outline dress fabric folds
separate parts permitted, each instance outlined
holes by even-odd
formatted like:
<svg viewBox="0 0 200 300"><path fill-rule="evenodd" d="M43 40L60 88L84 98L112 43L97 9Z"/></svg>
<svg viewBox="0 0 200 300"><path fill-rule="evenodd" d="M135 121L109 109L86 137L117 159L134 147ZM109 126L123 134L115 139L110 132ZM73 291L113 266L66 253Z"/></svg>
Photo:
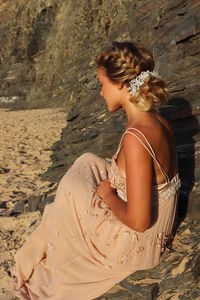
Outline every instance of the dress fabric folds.
<svg viewBox="0 0 200 300"><path fill-rule="evenodd" d="M131 229L118 220L109 208L102 201L96 193L97 186L103 180L108 179L121 198L126 202L126 180L119 171L116 160L121 147L124 134L132 134L135 129L131 131L127 130L123 135L117 151L110 161L101 158L91 153L85 153L78 158L62 178L58 186L55 199L53 203L46 205L40 225L35 230L15 256L15 264L12 270L13 289L16 296L21 299L62 300L83 300L94 299L107 291L114 285L135 271L152 268L160 263L164 251L171 237L175 215L180 180L177 174L171 181L157 160L152 148L147 139L144 145L158 165L166 180L164 184L154 186L152 195L152 226L143 233L137 232Z"/></svg>

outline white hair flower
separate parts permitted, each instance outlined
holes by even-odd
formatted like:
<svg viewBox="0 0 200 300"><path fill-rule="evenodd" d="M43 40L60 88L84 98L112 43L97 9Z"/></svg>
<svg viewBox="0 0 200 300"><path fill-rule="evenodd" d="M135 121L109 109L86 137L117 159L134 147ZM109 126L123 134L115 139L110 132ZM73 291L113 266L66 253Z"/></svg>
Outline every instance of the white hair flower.
<svg viewBox="0 0 200 300"><path fill-rule="evenodd" d="M150 72L152 71L146 70L148 71L144 71L139 74L136 78L132 79L129 83L129 88L128 86L127 90L130 94L132 96L136 93L145 82L149 76L153 76L158 77L158 74L154 71Z"/></svg>

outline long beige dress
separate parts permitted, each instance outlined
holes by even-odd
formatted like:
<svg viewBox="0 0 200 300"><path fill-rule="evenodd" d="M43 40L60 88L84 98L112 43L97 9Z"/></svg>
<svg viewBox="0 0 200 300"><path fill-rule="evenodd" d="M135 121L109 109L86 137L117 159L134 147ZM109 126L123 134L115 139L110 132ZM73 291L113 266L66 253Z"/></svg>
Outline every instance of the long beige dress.
<svg viewBox="0 0 200 300"><path fill-rule="evenodd" d="M91 153L85 153L77 159L60 181L54 203L46 205L41 223L17 253L15 259L15 265L12 271L14 294L21 299L78 300L93 299L103 294L115 284L135 271L154 267L161 261L162 255L171 236L176 210L178 190L180 186L180 181L178 173L171 181L158 161L150 144L144 135L136 129L125 130L117 151L109 162ZM120 173L116 163L116 159L121 147L124 134L131 134L138 138L158 165L165 179L165 183L153 187L152 207L153 217L153 225L143 233L136 232L119 221L108 207L97 195L96 190L99 182L108 178L120 197L126 202L126 180ZM139 138L138 134L143 136L143 140ZM136 136L133 130L138 131Z"/></svg>

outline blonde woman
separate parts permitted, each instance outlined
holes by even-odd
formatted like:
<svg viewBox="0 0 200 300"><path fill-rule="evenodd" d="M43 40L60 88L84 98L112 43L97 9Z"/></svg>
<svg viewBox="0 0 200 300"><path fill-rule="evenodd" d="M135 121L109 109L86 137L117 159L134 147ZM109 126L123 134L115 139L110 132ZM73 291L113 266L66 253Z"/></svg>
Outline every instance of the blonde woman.
<svg viewBox="0 0 200 300"><path fill-rule="evenodd" d="M46 206L41 223L21 249L17 253L15 259L15 265L12 271L14 292L21 299L45 299L58 300L71 299L76 300L93 299L103 294L115 284L137 270L149 269L159 264L167 247L170 243L175 215L180 181L177 171L177 162L174 137L168 122L158 114L159 108L167 102L168 94L164 82L154 70L154 62L151 52L140 45L127 42L121 43L115 42L113 47L102 52L97 58L97 65L98 79L102 86L101 95L105 100L109 111L113 112L121 108L125 111L127 118L127 124L116 152L110 162L90 153L86 153L78 158L63 177L58 187L54 203Z"/></svg>

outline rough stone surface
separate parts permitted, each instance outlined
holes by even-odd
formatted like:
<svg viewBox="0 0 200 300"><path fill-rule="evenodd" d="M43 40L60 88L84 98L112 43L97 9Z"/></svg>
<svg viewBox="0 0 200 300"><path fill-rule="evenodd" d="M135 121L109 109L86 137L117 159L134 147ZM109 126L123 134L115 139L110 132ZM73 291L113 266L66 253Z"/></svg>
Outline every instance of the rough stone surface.
<svg viewBox="0 0 200 300"><path fill-rule="evenodd" d="M156 62L156 71L166 79L170 94L169 104L160 112L171 122L176 138L179 168L182 185L180 194L178 230L174 240L173 249L160 266L152 270L135 273L100 299L200 299L199 288L199 227L198 219L200 215L200 135L199 131L200 115L200 1L178 0L150 0L146 1L126 0L107 1L103 0L71 0L67 1L57 0L42 1L2 0L0 4L0 105L15 109L36 107L63 106L69 113L67 119L67 127L63 129L60 141L55 143L52 148L52 166L42 176L43 180L52 182L51 192L34 191L28 199L21 198L20 202L12 209L14 214L38 209L42 212L46 202L51 201L59 180L73 161L83 152L90 151L104 157L110 157L115 151L126 122L124 114L120 111L110 116L105 105L99 95L99 89L96 78L96 67L94 62L96 54L113 40L133 40L142 43L153 51ZM0 174L9 174L9 170L0 166ZM4 202L0 205L2 210L11 213Z"/></svg>

